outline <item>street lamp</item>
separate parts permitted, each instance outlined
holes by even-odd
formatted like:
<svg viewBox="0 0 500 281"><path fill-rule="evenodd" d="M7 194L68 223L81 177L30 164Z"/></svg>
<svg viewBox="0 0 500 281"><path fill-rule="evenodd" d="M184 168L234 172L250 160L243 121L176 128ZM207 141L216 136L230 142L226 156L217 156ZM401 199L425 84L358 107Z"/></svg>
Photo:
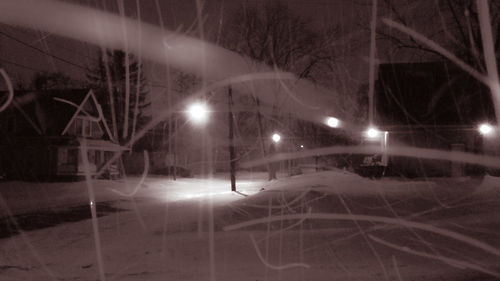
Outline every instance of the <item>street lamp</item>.
<svg viewBox="0 0 500 281"><path fill-rule="evenodd" d="M381 133L381 131L376 128L372 127L369 127L365 132L365 136L369 138L370 139L375 139L379 137Z"/></svg>
<svg viewBox="0 0 500 281"><path fill-rule="evenodd" d="M479 125L478 130L479 131L481 135L485 136L489 136L493 134L494 133L494 129L493 126L487 123L482 123L484 124Z"/></svg>
<svg viewBox="0 0 500 281"><path fill-rule="evenodd" d="M278 143L281 139L281 137L278 133L274 133L272 136L272 139L274 143Z"/></svg>
<svg viewBox="0 0 500 281"><path fill-rule="evenodd" d="M191 120L195 123L200 124L205 123L208 119L209 110L206 104L199 102L197 102L190 105L189 106L186 112L190 119Z"/></svg>
<svg viewBox="0 0 500 281"><path fill-rule="evenodd" d="M274 133L271 137L272 141L270 144L269 151L269 155L272 156L275 154L276 150L275 146L279 141L280 143L281 138L280 134L276 133ZM276 163L269 163L268 166L269 176L269 180L277 179L276 174L277 166L276 168Z"/></svg>
<svg viewBox="0 0 500 281"><path fill-rule="evenodd" d="M333 128L337 128L338 127L340 123L339 119L338 119L334 117L328 117L326 121L326 123L329 127Z"/></svg>

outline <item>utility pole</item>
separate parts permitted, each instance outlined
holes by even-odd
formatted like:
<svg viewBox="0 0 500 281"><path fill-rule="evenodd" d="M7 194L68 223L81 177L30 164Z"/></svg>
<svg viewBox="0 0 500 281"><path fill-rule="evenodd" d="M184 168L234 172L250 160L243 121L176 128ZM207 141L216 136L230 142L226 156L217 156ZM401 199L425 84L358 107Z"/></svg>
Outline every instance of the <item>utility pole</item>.
<svg viewBox="0 0 500 281"><path fill-rule="evenodd" d="M233 103L232 98L232 90L231 86L229 86L228 91L228 116L229 134L228 138L229 142L229 155L230 171L231 187L231 191L236 191L236 180L235 176L236 170L236 159L234 143L234 127L233 129L234 124L232 108Z"/></svg>
<svg viewBox="0 0 500 281"><path fill-rule="evenodd" d="M177 144L178 122L178 117L176 116L174 116L174 126L173 145L173 180L176 181L177 173L177 167L176 169L177 161Z"/></svg>
<svg viewBox="0 0 500 281"><path fill-rule="evenodd" d="M497 63L495 57L495 46L491 24L492 23L490 13L489 5L487 0L477 0L477 9L480 26L482 40L485 60L488 78L488 85L490 88L492 99L494 106L495 115L497 120L497 124L500 124L500 85L498 69Z"/></svg>
<svg viewBox="0 0 500 281"><path fill-rule="evenodd" d="M376 64L375 66L376 46L376 33L377 11L377 0L373 0L372 5L372 14L371 27L370 46L369 69L369 89L368 93L369 103L369 111L368 113L369 125L372 126L374 121L374 94L375 74L375 70Z"/></svg>

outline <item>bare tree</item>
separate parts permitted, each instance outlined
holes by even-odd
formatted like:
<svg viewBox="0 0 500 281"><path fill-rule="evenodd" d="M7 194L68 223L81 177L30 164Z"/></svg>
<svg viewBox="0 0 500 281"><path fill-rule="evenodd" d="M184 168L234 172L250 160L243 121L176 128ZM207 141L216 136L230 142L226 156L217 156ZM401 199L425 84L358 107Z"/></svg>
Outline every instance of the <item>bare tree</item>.
<svg viewBox="0 0 500 281"><path fill-rule="evenodd" d="M278 1L267 2L262 6L249 6L243 5L229 21L222 26L224 36L220 40L220 44L229 49L249 57L252 61L261 62L278 69L294 73L301 79L308 79L314 82L321 83L329 79L327 74L332 72L335 56L332 45L334 39L338 32L337 27L330 27L321 32L313 31L310 22L296 15L284 4ZM264 118L262 111L263 103L255 96L254 101L257 129L260 141L260 145L263 156L267 155L265 135L275 126L277 122L271 122L269 118ZM271 119L279 120L278 105L266 105L272 108Z"/></svg>
<svg viewBox="0 0 500 281"><path fill-rule="evenodd" d="M500 3L496 1L483 2L474 0L442 0L416 1L408 5L398 0L382 0L385 12L391 20L386 19L378 30L379 44L387 41L393 50L392 55L404 52L405 58L411 60L411 55L422 55L425 60L434 59L439 59L446 62L445 69L448 76L447 85L453 85L460 90L453 92L457 104L468 104L468 100L485 100L487 104L493 104L497 122L500 122L500 101L496 97L500 95L497 88L490 78L496 76L500 52ZM481 15L478 9L480 3L486 4L486 7L490 6L486 26L491 29L491 33L484 30L485 14ZM492 47L488 55L484 46L484 38L485 34L491 34L491 42L487 43L486 47ZM434 101L440 98L444 91L437 91ZM488 91L495 93L488 96ZM471 108L466 106L462 108Z"/></svg>
<svg viewBox="0 0 500 281"><path fill-rule="evenodd" d="M225 47L247 56L251 59L287 71L293 72L301 78L306 78L320 83L318 77L326 70L331 70L335 58L332 46L333 41L338 33L338 28L334 26L327 28L322 32L312 31L311 23L297 16L285 5L278 1L271 1L262 6L250 7L242 6L234 16L233 19L223 26L224 36L221 40L221 44Z"/></svg>
<svg viewBox="0 0 500 281"><path fill-rule="evenodd" d="M486 70L485 59L483 53L480 25L476 2L475 0L437 0L411 3L413 5L405 5L397 0L382 0L382 5L385 11L393 20L418 31L454 53L460 59L482 72ZM395 52L410 50L414 53L425 54L446 59L440 53L417 40L411 36L393 30L382 25L377 32L379 39L389 42ZM500 1L489 1L491 16L491 24L495 40L494 45L498 62L500 47Z"/></svg>

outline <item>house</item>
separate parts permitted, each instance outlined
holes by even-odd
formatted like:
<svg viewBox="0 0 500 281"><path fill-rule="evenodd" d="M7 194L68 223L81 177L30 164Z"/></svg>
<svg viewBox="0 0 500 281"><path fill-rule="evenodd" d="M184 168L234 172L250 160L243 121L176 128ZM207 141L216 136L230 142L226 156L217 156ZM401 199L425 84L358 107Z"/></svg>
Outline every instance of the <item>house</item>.
<svg viewBox="0 0 500 281"><path fill-rule="evenodd" d="M482 122L494 123L495 117L493 105L489 91L487 87L451 63L445 62L427 62L423 63L403 63L383 64L379 65L375 97L375 123L381 129L389 132L389 144L409 145L416 147L463 151L475 153L481 153L483 140L476 128ZM409 176L460 176L480 172L481 168L454 162L396 157L390 158L393 173Z"/></svg>
<svg viewBox="0 0 500 281"><path fill-rule="evenodd" d="M23 91L16 91L14 99L8 109L0 113L0 173L8 178L35 179L73 178L85 175L84 159L81 152L84 145L87 151L90 174L95 175L114 154L124 150L113 138L105 120L100 106L92 90L86 89L73 89L69 90ZM114 174L117 170L116 163L109 164L103 174Z"/></svg>

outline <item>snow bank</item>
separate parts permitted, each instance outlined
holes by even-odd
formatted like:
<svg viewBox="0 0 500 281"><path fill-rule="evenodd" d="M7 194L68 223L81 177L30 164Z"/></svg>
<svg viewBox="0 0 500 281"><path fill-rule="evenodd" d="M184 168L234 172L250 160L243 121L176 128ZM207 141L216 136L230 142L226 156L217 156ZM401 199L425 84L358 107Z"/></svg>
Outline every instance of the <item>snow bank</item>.
<svg viewBox="0 0 500 281"><path fill-rule="evenodd" d="M263 185L264 189L270 191L300 191L309 188L326 193L353 195L373 195L381 193L390 194L398 194L412 191L419 187L433 185L432 183L420 181L403 181L390 179L374 180L368 179L347 171L339 170L328 171L302 175L295 176L273 181Z"/></svg>
<svg viewBox="0 0 500 281"><path fill-rule="evenodd" d="M496 177L488 175L485 175L481 184L477 187L476 192L480 192L481 193L483 192L500 191L500 177Z"/></svg>

